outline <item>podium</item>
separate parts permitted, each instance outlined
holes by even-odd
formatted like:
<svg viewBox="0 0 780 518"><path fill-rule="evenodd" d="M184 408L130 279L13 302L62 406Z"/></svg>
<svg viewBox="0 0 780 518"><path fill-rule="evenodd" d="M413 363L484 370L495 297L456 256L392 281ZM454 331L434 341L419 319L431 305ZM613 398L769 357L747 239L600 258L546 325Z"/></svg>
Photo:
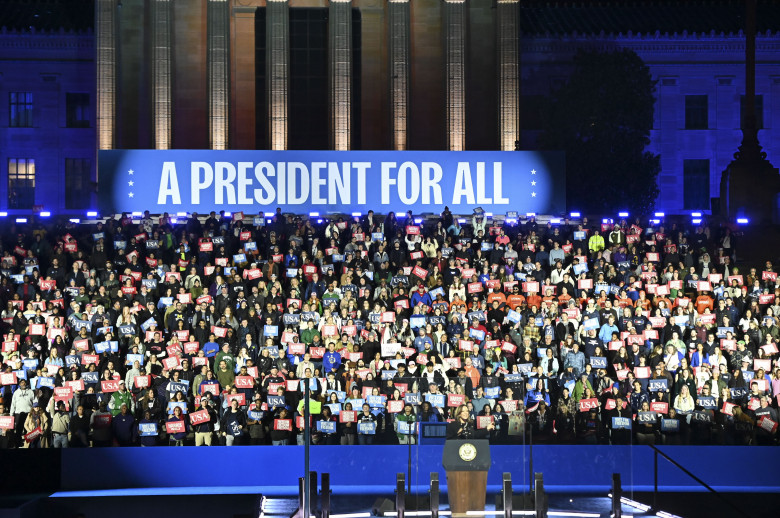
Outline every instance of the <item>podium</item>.
<svg viewBox="0 0 780 518"><path fill-rule="evenodd" d="M446 472L448 488L448 496L450 508L452 515L464 515L469 511L484 511L486 498L487 475L491 464L489 440L472 439L474 440L447 440L444 447L442 464Z"/></svg>

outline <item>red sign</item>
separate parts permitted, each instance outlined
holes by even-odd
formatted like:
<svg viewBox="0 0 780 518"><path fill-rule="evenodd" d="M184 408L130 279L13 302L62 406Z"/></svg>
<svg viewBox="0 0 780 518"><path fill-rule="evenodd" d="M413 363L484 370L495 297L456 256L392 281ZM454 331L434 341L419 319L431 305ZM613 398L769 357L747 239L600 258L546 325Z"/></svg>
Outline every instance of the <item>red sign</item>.
<svg viewBox="0 0 780 518"><path fill-rule="evenodd" d="M461 405L465 404L465 400L466 396L462 394L447 394L447 407L457 407Z"/></svg>
<svg viewBox="0 0 780 518"><path fill-rule="evenodd" d="M119 380L101 380L101 391L104 393L110 393L115 392L119 390Z"/></svg>
<svg viewBox="0 0 780 518"><path fill-rule="evenodd" d="M350 411L342 410L339 415L339 423L349 423L356 422L357 416L357 411Z"/></svg>
<svg viewBox="0 0 780 518"><path fill-rule="evenodd" d="M151 376L145 375L147 376L135 376L134 379L134 384L136 388L146 388L150 386L151 382Z"/></svg>
<svg viewBox="0 0 780 518"><path fill-rule="evenodd" d="M236 388L243 389L241 388L249 389L253 388L254 384L254 379L250 376L236 376L234 380Z"/></svg>
<svg viewBox="0 0 780 518"><path fill-rule="evenodd" d="M14 416L0 416L0 429L9 430L13 430L15 427L15 420Z"/></svg>
<svg viewBox="0 0 780 518"><path fill-rule="evenodd" d="M389 413L398 413L402 412L405 404L404 400L391 400L387 402L387 408Z"/></svg>
<svg viewBox="0 0 780 518"><path fill-rule="evenodd" d="M668 414L668 408L669 404L666 402L650 402L650 410L664 415Z"/></svg>
<svg viewBox="0 0 780 518"><path fill-rule="evenodd" d="M467 351L469 352L473 351L474 342L472 341L463 340L459 340L459 349L463 351Z"/></svg>
<svg viewBox="0 0 780 518"><path fill-rule="evenodd" d="M210 415L206 409L203 409L189 414L191 423L193 425L198 425L204 423L210 422Z"/></svg>
<svg viewBox="0 0 780 518"><path fill-rule="evenodd" d="M175 420L171 421L166 421L166 430L169 435L177 434L180 433L184 433L186 430L186 426L184 420Z"/></svg>
<svg viewBox="0 0 780 518"><path fill-rule="evenodd" d="M292 420L288 419L274 419L274 430L281 431L292 431Z"/></svg>
<svg viewBox="0 0 780 518"><path fill-rule="evenodd" d="M480 429L486 429L489 425L493 423L493 416L485 416L479 415L481 416L477 416L477 428Z"/></svg>
<svg viewBox="0 0 780 518"><path fill-rule="evenodd" d="M598 398L589 398L587 399L581 399L579 402L579 411L582 412L587 411L594 408L598 408Z"/></svg>

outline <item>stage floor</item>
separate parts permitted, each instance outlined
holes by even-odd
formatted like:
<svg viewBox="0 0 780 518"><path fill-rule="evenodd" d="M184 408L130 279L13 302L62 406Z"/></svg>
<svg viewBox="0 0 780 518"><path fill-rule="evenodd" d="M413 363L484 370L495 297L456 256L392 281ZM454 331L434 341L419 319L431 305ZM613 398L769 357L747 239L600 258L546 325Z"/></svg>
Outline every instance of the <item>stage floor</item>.
<svg viewBox="0 0 780 518"><path fill-rule="evenodd" d="M20 509L19 517L35 516L82 517L136 518L140 516L153 516L197 518L259 518L278 518L289 517L298 505L296 499L288 497L266 497L262 503L256 494L247 494L245 488L238 492L231 492L230 488L212 486L208 488L171 489L102 491L100 496L88 496L83 493L61 493L37 499ZM659 508L674 515L686 518L731 516L740 516L739 512L730 508L728 504L713 495L700 493L661 493L659 497ZM549 494L549 517L580 516L587 518L607 518L610 514L610 500L606 495ZM763 518L776 517L780 498L778 494L731 494L722 495L731 503L738 506L745 516ZM369 513L377 498L386 498L395 501L391 492L386 494L333 495L331 515ZM624 495L646 504L653 504L653 495L645 492ZM623 506L624 516L644 517L657 515L642 512L628 506ZM488 494L486 512L495 510L495 495ZM442 495L441 511L448 510L446 495ZM217 474L203 474L216 480ZM527 514L518 512L515 517ZM175 470L170 474L175 477Z"/></svg>

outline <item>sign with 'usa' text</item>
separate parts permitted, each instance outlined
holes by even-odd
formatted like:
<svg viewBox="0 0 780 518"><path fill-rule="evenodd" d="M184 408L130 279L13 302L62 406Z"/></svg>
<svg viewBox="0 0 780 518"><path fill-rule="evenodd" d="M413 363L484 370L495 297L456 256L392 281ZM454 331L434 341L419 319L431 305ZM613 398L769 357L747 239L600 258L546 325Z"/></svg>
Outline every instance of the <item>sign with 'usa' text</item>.
<svg viewBox="0 0 780 518"><path fill-rule="evenodd" d="M382 151L225 151L203 150L106 150L99 152L99 185L101 209L105 213L149 210L153 212L206 212L224 210L250 213L274 212L278 206L284 212L302 213L312 211L331 213L367 212L370 208L378 213L399 212L439 212L447 205L455 214L470 214L476 206L499 215L510 211L552 214L566 211L564 154L558 152Z"/></svg>

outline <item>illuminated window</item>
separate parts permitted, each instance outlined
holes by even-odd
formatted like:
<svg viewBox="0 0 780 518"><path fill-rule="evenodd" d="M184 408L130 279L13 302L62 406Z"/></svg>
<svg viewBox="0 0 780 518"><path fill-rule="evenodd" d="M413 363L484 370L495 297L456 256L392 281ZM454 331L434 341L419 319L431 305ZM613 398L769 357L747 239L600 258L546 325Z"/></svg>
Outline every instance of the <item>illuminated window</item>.
<svg viewBox="0 0 780 518"><path fill-rule="evenodd" d="M11 209L31 209L34 203L35 197L35 163L34 159L13 158L8 160L8 207Z"/></svg>
<svg viewBox="0 0 780 518"><path fill-rule="evenodd" d="M9 127L32 127L33 123L33 96L32 92L11 92L9 95Z"/></svg>

